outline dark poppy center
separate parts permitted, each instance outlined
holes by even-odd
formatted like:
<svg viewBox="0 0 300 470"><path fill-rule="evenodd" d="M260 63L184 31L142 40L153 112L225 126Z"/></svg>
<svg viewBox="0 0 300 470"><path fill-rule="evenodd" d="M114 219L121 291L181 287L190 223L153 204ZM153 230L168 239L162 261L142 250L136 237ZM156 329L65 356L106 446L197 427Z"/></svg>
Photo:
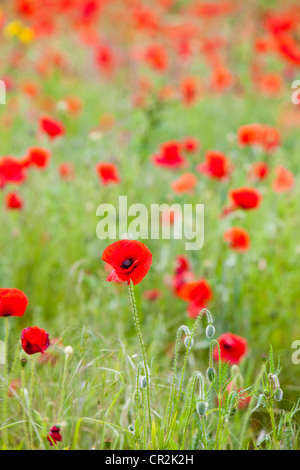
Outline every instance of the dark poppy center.
<svg viewBox="0 0 300 470"><path fill-rule="evenodd" d="M231 345L230 345L226 343L224 343L223 346L224 349L229 350L231 349Z"/></svg>
<svg viewBox="0 0 300 470"><path fill-rule="evenodd" d="M124 260L123 265L122 263L122 268L127 269L133 264L133 261L131 257L130 259Z"/></svg>

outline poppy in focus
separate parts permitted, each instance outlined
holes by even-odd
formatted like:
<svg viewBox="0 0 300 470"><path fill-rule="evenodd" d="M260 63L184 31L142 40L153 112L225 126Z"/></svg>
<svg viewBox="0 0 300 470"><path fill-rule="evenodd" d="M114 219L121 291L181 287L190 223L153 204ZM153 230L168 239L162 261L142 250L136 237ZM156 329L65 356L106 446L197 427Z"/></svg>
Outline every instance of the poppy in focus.
<svg viewBox="0 0 300 470"><path fill-rule="evenodd" d="M50 346L49 335L45 330L35 326L33 327L29 327L22 330L21 337L22 348L27 354L32 355L38 353L44 353L46 349Z"/></svg>
<svg viewBox="0 0 300 470"><path fill-rule="evenodd" d="M108 246L104 251L101 259L113 267L113 269L106 280L110 282L126 282L130 285L130 280L135 285L141 282L148 272L152 263L152 254L146 245L139 241L123 239Z"/></svg>

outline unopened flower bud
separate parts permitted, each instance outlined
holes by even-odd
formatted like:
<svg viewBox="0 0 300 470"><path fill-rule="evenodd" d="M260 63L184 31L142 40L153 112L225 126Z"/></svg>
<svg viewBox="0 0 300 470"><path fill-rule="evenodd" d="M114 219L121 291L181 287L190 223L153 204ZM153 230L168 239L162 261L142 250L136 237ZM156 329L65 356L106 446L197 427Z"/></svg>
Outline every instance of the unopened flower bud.
<svg viewBox="0 0 300 470"><path fill-rule="evenodd" d="M210 325L207 325L206 330L206 335L208 339L212 338L215 334L215 328L212 324L208 324Z"/></svg>
<svg viewBox="0 0 300 470"><path fill-rule="evenodd" d="M147 387L147 377L145 376L141 376L140 379L140 387L144 389L145 388ZM149 381L150 383L150 378Z"/></svg>
<svg viewBox="0 0 300 470"><path fill-rule="evenodd" d="M200 400L196 405L196 409L199 416L201 417L205 416L208 409L208 403L202 400Z"/></svg>
<svg viewBox="0 0 300 470"><path fill-rule="evenodd" d="M184 340L185 347L188 348L188 347L191 348L193 346L194 342L193 338L189 337L191 336L186 336Z"/></svg>
<svg viewBox="0 0 300 470"><path fill-rule="evenodd" d="M214 368L213 367L209 367L206 372L206 376L208 381L211 383L213 382L216 376L216 373Z"/></svg>
<svg viewBox="0 0 300 470"><path fill-rule="evenodd" d="M129 431L133 433L135 433L135 429L133 425L129 425L128 428Z"/></svg>

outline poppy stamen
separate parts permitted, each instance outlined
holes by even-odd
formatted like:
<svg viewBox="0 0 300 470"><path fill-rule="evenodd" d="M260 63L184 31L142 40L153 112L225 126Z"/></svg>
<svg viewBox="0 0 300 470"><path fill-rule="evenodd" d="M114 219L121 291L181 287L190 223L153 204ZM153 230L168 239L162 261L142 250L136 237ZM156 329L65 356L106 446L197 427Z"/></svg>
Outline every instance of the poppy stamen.
<svg viewBox="0 0 300 470"><path fill-rule="evenodd" d="M133 262L132 258L125 260L122 264L122 268L124 269L128 269L133 263Z"/></svg>

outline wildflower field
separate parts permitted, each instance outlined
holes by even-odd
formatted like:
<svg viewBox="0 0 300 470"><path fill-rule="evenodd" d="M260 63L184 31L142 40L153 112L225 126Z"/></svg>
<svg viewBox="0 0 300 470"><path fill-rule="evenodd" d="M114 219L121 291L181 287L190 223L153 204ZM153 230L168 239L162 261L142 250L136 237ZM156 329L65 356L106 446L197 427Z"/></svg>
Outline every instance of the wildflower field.
<svg viewBox="0 0 300 470"><path fill-rule="evenodd" d="M115 451L290 450L299 449L300 389L300 188L300 6L292 0L0 0L0 450L111 450Z"/></svg>

